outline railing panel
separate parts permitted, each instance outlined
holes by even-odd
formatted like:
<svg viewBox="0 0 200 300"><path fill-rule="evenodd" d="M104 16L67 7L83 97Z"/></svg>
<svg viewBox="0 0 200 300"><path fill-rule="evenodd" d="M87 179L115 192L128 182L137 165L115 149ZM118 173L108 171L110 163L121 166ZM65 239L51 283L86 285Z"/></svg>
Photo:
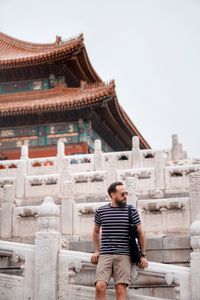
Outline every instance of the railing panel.
<svg viewBox="0 0 200 300"><path fill-rule="evenodd" d="M47 158L29 159L28 162L28 174L31 175L39 175L48 174L52 174L56 172L56 158L54 157L47 157Z"/></svg>
<svg viewBox="0 0 200 300"><path fill-rule="evenodd" d="M48 195L56 196L60 195L61 190L60 185L61 184L60 179L60 175L56 174L53 174L49 175L43 175L27 176L25 180L25 196L28 200L28 198L45 197L43 196Z"/></svg>
<svg viewBox="0 0 200 300"><path fill-rule="evenodd" d="M0 299L5 300L17 300L24 299L24 278L19 276L10 275L2 274L0 272Z"/></svg>

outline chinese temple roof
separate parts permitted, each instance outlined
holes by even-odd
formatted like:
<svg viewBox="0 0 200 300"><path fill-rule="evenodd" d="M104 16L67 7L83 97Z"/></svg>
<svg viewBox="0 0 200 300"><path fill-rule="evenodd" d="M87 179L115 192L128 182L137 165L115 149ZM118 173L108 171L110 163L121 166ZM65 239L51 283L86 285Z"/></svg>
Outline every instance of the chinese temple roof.
<svg viewBox="0 0 200 300"><path fill-rule="evenodd" d="M114 134L121 140L126 147L131 148L131 139L133 135L139 136L142 148L151 148L124 111L117 99L114 81L106 84L102 81L93 68L89 60L83 41L82 35L68 41L63 41L59 36L53 44L39 44L22 41L0 33L0 85L4 92L0 93L0 122L1 126L12 126L15 124L23 124L27 122L44 122L48 114L50 120L59 118L76 118L80 115L84 115L85 118L89 118L88 113L93 119L94 125L105 136L104 128L106 128L108 136ZM26 86L26 82L41 81L45 78L48 79L51 74L55 77L55 84L47 89L24 90L18 91L14 85L21 82ZM6 93L4 89L13 87L12 93ZM56 81L59 78L64 78L64 81Z"/></svg>
<svg viewBox="0 0 200 300"><path fill-rule="evenodd" d="M109 127L113 127L124 141L129 140L131 136L136 135L140 136L141 143L144 148L149 148L148 144L137 129L119 104L116 96L114 80L107 84L101 82L93 84L88 84L85 82L81 82L81 87L77 88L70 88L66 87L62 84L58 84L55 88L49 90L25 92L21 92L13 94L0 95L0 117L19 117L23 115L28 115L33 114L75 110L78 110L86 108L92 108L105 120Z"/></svg>
<svg viewBox="0 0 200 300"><path fill-rule="evenodd" d="M101 80L100 78L94 70L89 61L87 53L84 45L83 38L82 34L77 37L67 41L63 41L60 37L56 36L56 40L54 43L44 44L33 43L20 40L9 36L5 34L0 32L0 69L5 71L10 69L32 67L42 65L47 65L57 63L61 61L62 65L68 63L69 64L68 68L70 68L73 73L78 73L79 80L85 80L89 82L96 82ZM1 71L0 81L5 81L9 78L8 74L6 78L6 75ZM16 79L13 77L12 81Z"/></svg>
<svg viewBox="0 0 200 300"><path fill-rule="evenodd" d="M16 93L14 94L0 95L0 116L19 115L31 113L35 113L47 111L64 110L77 109L90 106L88 107L94 106L108 98L115 96L115 86L113 81L108 84L102 83L102 82L94 84L88 84L85 82L81 82L81 87L77 88L70 88L66 87L62 84L58 84L55 88L48 90L39 91L23 92Z"/></svg>

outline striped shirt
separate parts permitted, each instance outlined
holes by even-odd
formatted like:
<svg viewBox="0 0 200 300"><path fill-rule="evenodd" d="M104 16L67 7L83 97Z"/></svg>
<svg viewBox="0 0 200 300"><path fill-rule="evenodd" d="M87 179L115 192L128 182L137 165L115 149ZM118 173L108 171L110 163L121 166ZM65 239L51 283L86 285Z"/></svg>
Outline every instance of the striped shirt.
<svg viewBox="0 0 200 300"><path fill-rule="evenodd" d="M101 226L102 230L101 237L101 245L100 254L117 254L130 255L129 236L129 224L128 209L128 205L125 207L112 207L110 203L97 209L95 213L95 224ZM134 225L138 225L141 223L139 215L137 209L131 206L132 217L132 221Z"/></svg>

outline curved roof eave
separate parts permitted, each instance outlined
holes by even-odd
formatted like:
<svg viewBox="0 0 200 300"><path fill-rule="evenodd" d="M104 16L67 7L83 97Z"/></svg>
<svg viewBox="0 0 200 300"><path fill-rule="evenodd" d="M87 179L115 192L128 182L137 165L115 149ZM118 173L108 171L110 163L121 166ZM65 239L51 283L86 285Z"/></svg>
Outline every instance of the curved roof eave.
<svg viewBox="0 0 200 300"><path fill-rule="evenodd" d="M137 135L139 138L141 143L144 147L145 149L149 149L151 148L147 141L144 138L137 128L128 116L127 114L119 103L117 99L117 97L116 96L114 100L115 110L122 125L123 123L124 125L132 136Z"/></svg>
<svg viewBox="0 0 200 300"><path fill-rule="evenodd" d="M101 79L94 69L91 64L85 47L84 42L83 34L81 34L75 38L71 39L66 42L62 41L60 37L57 37L55 42L51 44L42 44L32 43L16 39L4 34L0 32L0 69L10 69L14 68L31 66L40 64L53 63L54 61L67 60L71 59L72 57L77 59L77 63L79 62L82 68L86 74L89 79L93 82L102 81Z"/></svg>

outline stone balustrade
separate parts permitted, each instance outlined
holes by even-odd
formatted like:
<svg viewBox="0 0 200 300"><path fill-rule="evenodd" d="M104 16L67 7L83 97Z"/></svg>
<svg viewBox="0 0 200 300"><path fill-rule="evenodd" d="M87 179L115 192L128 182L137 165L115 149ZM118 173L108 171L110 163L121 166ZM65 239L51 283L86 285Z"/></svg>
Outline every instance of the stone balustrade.
<svg viewBox="0 0 200 300"><path fill-rule="evenodd" d="M65 156L62 142L58 142L58 151L56 157L37 158L31 159L28 156L28 147L23 145L20 160L0 161L0 200L3 196L3 186L8 181L13 183L15 187L15 198L20 200L32 197L43 197L48 189L54 189L55 193L59 198L62 193L62 188L64 180L73 180L75 192L83 191L83 195L97 193L101 193L105 190L107 185L116 180L126 181L126 177L134 177L136 179L136 192L145 197L151 198L154 194L157 198L172 194L189 194L189 175L200 170L200 161L196 159L187 159L183 152L182 148L177 146L177 138L175 138L174 150L139 150L138 137L134 137L132 151L115 152L105 153L101 152L101 144L98 139L95 143L95 149L93 154ZM50 182L44 178L52 176L52 186L50 186Z"/></svg>
<svg viewBox="0 0 200 300"><path fill-rule="evenodd" d="M39 300L52 299L70 299L75 300L78 296L85 295L91 300L94 295L94 288L92 288L94 277L95 266L90 263L91 253L86 253L61 249L61 243L60 224L59 220L60 212L59 206L55 204L53 198L49 196L44 198L44 202L36 210L19 210L20 217L30 216L34 218L37 213L37 219L38 225L35 237L35 245L30 245L5 241L0 240L0 247L2 254L9 252L13 259L23 270L22 276L5 275L0 273L0 298L8 300L35 299ZM191 225L191 245L193 249L191 256L191 267L188 267L150 262L148 268L144 270L137 269L133 274L143 276L143 288L148 282L147 277L163 278L168 286L174 289L175 298L181 300L200 300L199 286L200 238L200 219L199 215ZM78 212L82 215L93 214L98 205L95 203L86 204L76 204ZM135 294L135 290L130 288L129 293L130 299L141 299L145 300L150 299L160 299L162 298ZM9 204L13 196L11 186L6 186L6 195L5 199ZM166 203L161 199L160 205L168 209L173 209L177 207L176 203ZM71 182L66 182L64 189L64 193L66 196L71 194ZM113 299L113 292L112 289L108 292L108 299ZM177 208L183 210L184 203ZM83 286L83 282L87 282L89 286Z"/></svg>

